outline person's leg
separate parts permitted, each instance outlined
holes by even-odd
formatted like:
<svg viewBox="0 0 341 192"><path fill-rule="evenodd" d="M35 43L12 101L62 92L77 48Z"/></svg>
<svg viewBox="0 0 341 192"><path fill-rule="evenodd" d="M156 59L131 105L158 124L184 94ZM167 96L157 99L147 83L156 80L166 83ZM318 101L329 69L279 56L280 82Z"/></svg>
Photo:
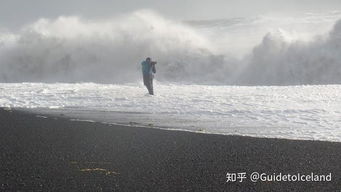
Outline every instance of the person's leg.
<svg viewBox="0 0 341 192"><path fill-rule="evenodd" d="M149 80L150 84L150 89L149 93L152 95L154 95L153 86L153 77L154 76L150 75L150 82Z"/></svg>
<svg viewBox="0 0 341 192"><path fill-rule="evenodd" d="M144 74L143 74L143 81L145 86L148 87L147 84L148 86L149 76Z"/></svg>
<svg viewBox="0 0 341 192"><path fill-rule="evenodd" d="M153 89L152 80L152 76L150 75L148 76L147 87L148 91L150 95L153 95Z"/></svg>
<svg viewBox="0 0 341 192"><path fill-rule="evenodd" d="M153 93L151 85L151 76L149 75L143 75L144 84L148 90L149 94L151 94L152 96Z"/></svg>

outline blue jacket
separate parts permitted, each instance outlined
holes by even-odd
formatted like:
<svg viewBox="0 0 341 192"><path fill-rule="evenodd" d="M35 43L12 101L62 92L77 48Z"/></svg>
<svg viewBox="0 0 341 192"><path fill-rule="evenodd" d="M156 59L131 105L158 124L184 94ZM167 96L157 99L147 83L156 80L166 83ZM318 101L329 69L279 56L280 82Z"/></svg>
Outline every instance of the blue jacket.
<svg viewBox="0 0 341 192"><path fill-rule="evenodd" d="M141 63L142 67L142 71L144 75L148 75L151 74L151 64L146 61L144 61Z"/></svg>

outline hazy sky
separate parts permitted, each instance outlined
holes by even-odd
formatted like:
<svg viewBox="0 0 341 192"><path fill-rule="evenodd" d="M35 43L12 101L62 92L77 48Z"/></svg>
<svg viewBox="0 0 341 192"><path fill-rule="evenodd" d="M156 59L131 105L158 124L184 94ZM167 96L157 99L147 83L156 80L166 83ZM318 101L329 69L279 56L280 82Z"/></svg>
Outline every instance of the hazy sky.
<svg viewBox="0 0 341 192"><path fill-rule="evenodd" d="M288 15L307 12L314 12L337 11L341 10L341 0L166 0L78 0L0 0L0 27L7 27L12 28L20 26L25 23L32 22L42 17L53 18L63 15L78 15L91 18L113 16L117 14L129 12L140 9L152 9L168 17L180 20L209 19L219 18L240 17L252 15L269 14L273 14Z"/></svg>

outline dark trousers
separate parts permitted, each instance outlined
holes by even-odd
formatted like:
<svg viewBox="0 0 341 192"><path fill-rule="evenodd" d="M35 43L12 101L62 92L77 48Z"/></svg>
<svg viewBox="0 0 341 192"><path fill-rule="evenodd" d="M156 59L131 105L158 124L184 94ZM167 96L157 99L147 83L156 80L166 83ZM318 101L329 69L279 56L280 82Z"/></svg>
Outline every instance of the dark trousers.
<svg viewBox="0 0 341 192"><path fill-rule="evenodd" d="M147 88L150 95L153 95L154 94L153 89L153 79L152 75L148 74L143 74L143 78L144 84Z"/></svg>

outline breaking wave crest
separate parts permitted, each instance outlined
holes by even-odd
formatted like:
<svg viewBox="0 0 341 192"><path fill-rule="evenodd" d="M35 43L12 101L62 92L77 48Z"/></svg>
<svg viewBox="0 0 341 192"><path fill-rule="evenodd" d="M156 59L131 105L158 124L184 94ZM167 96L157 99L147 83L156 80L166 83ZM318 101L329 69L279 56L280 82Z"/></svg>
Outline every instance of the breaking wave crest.
<svg viewBox="0 0 341 192"><path fill-rule="evenodd" d="M288 34L284 30L268 33L248 54L238 57L232 52L225 52L215 45L216 41L208 37L196 27L187 23L169 20L151 11L143 10L106 20L88 20L77 17L60 17L54 20L41 19L30 25L24 27L18 32L0 32L0 82L84 82L117 83L135 82L140 80L140 63L145 57L150 56L158 61L157 70L157 80L162 81L196 83L254 85L322 84L332 84L341 83L341 20L337 22L328 34L306 41L298 39L292 40L287 38ZM221 36L228 37L228 33L222 33ZM227 45L233 49L234 44Z"/></svg>

